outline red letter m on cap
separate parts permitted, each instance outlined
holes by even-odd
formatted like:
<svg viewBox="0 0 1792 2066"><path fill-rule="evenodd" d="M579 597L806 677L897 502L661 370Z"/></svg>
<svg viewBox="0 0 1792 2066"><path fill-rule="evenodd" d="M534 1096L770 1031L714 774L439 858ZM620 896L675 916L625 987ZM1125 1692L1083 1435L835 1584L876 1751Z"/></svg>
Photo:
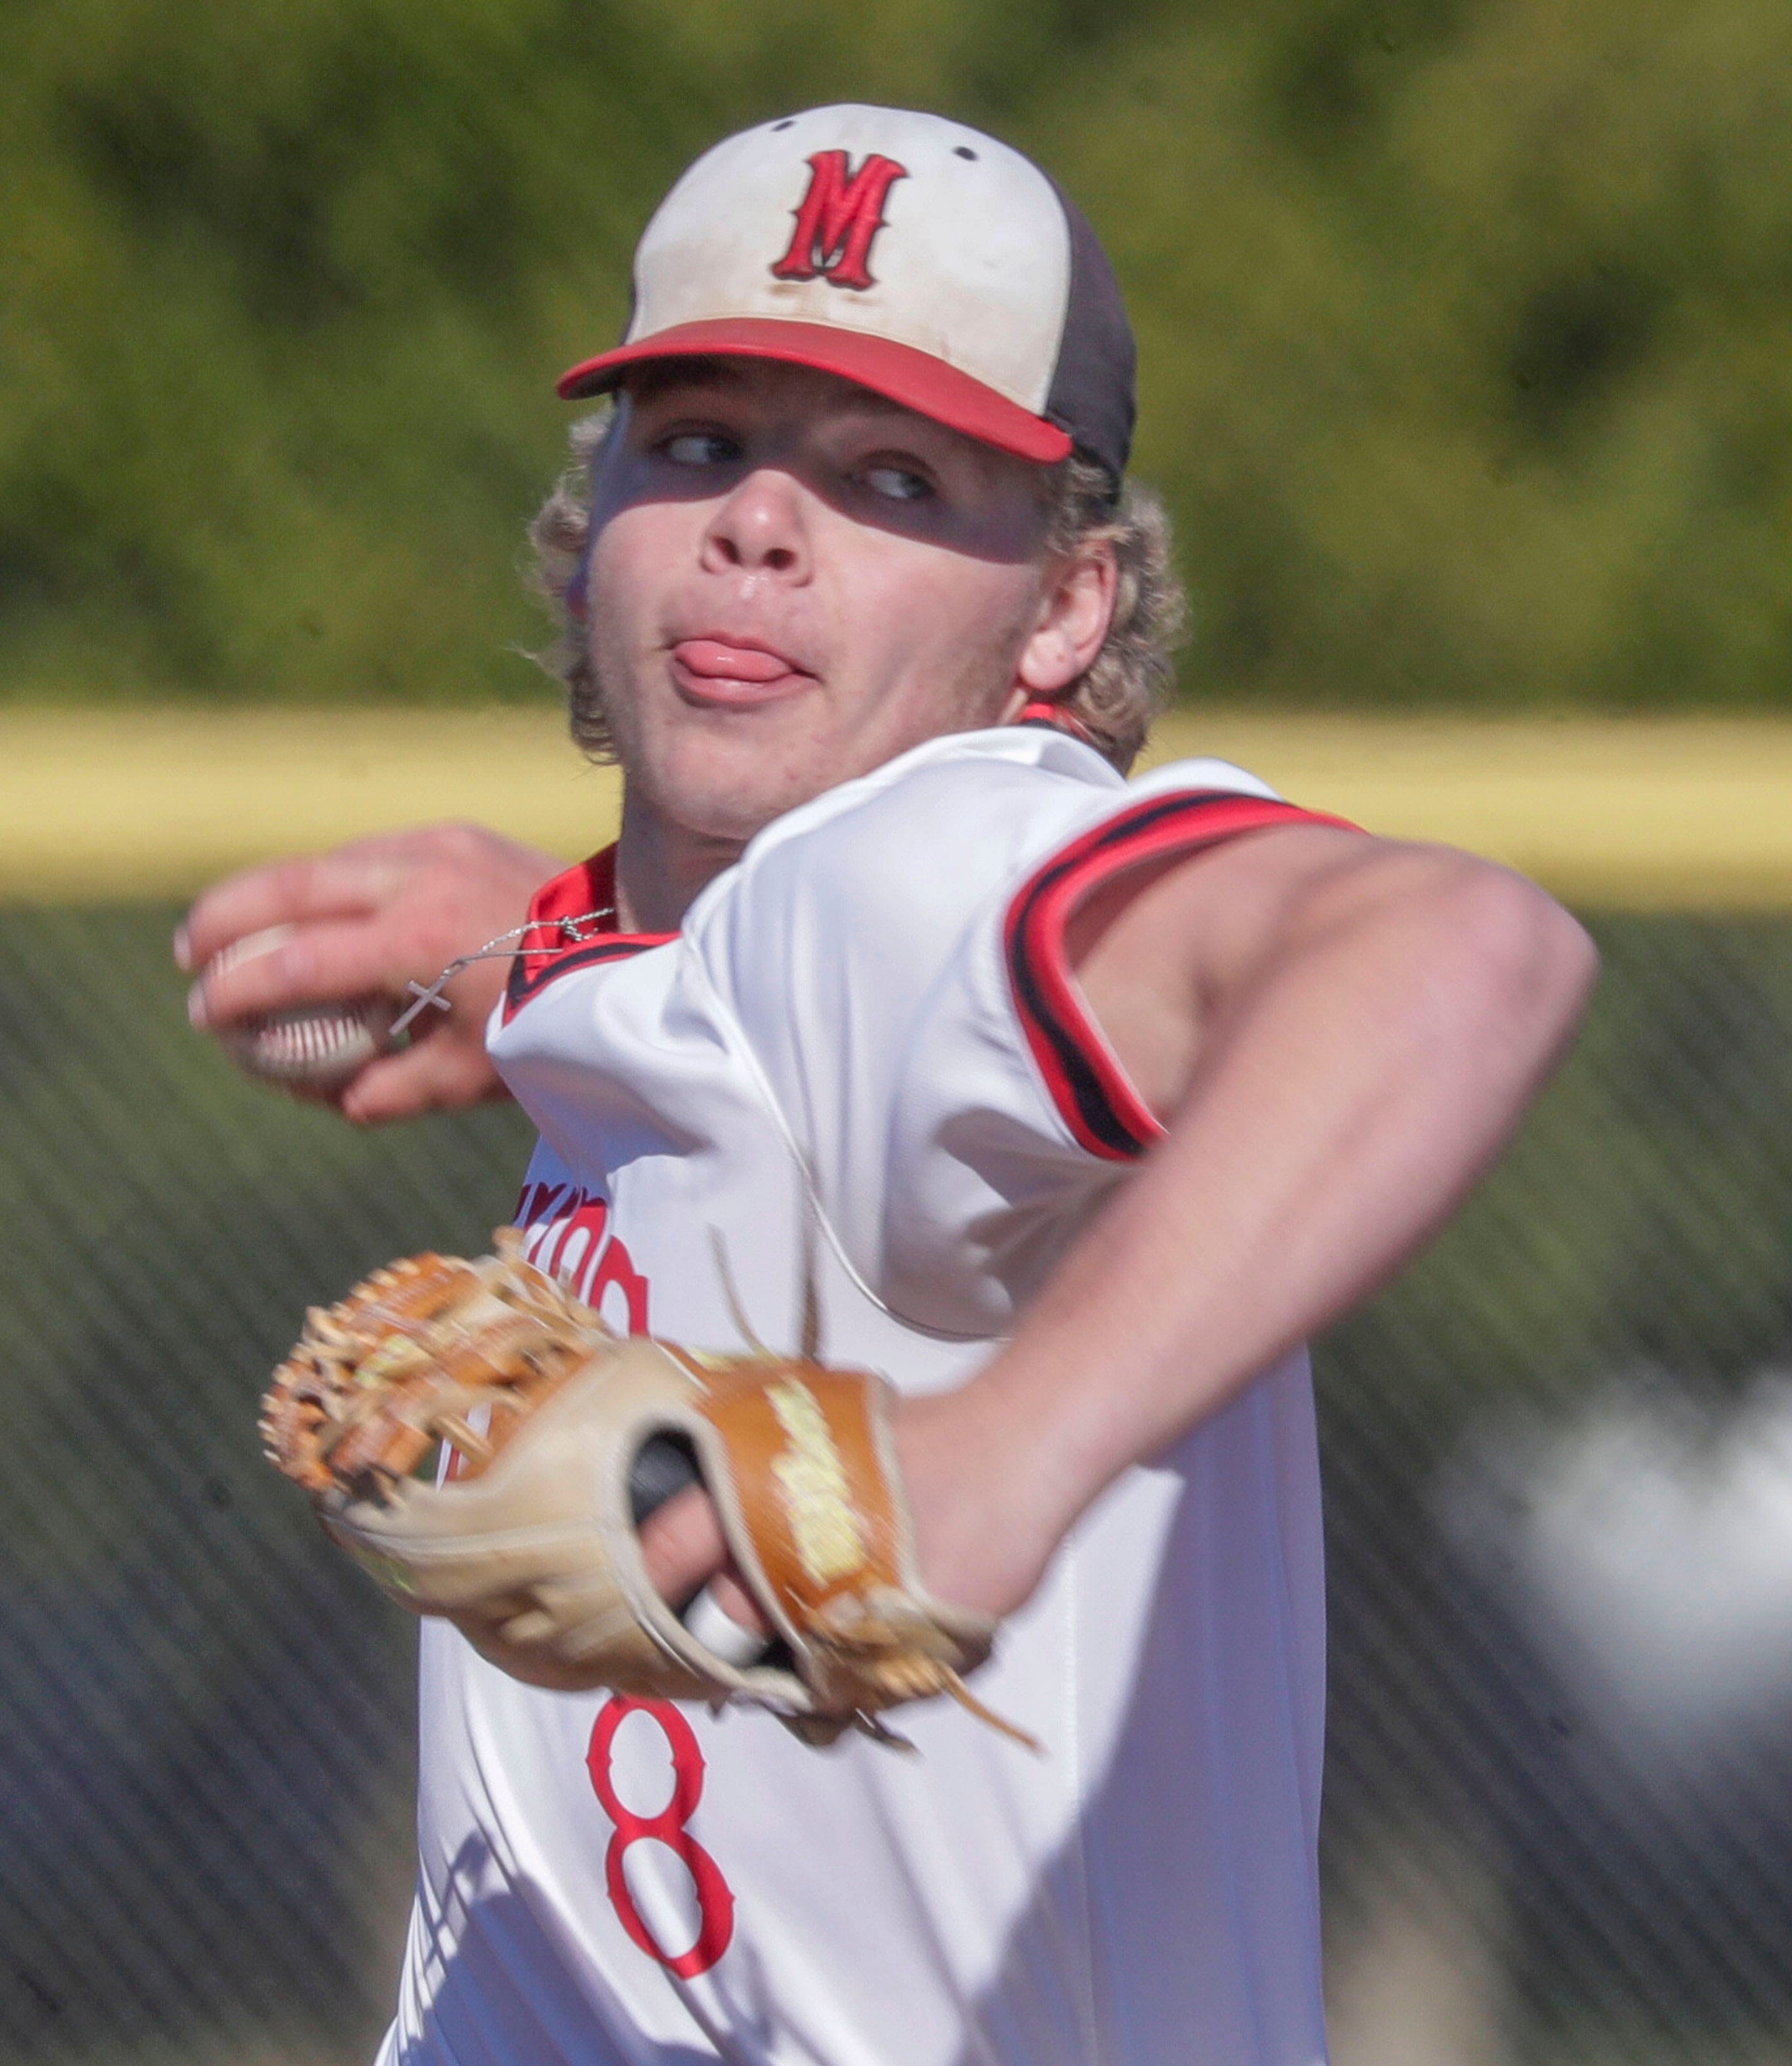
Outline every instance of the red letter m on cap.
<svg viewBox="0 0 1792 2066"><path fill-rule="evenodd" d="M809 188L795 213L795 229L787 252L771 269L780 279L805 280L823 275L831 285L861 290L873 284L868 262L872 240L884 224L884 209L890 187L907 172L899 163L876 153L868 155L856 173L848 177L848 157L843 149L818 152L807 160L811 170Z"/></svg>

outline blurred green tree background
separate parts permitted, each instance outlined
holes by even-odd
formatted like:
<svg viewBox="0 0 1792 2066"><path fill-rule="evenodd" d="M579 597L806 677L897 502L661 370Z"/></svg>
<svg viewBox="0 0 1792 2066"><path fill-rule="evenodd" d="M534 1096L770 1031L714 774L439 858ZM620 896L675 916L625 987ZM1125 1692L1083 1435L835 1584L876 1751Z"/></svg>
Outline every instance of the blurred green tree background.
<svg viewBox="0 0 1792 2066"><path fill-rule="evenodd" d="M552 377L620 330L632 242L657 196L696 149L730 129L803 103L856 97L935 107L997 131L1049 162L1095 218L1127 284L1144 353L1139 470L1169 493L1198 610L1183 683L1189 695L1338 707L1775 706L1792 692L1792 12L1783 0L11 0L0 17L0 697L453 699L547 693L519 651L541 633L516 579L521 528L557 463L563 423Z"/></svg>

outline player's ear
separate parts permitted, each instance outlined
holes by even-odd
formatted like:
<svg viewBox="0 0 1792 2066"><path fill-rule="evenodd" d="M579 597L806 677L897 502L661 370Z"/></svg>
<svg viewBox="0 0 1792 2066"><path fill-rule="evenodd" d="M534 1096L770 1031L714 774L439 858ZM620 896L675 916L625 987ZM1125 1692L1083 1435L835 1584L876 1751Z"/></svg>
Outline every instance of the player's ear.
<svg viewBox="0 0 1792 2066"><path fill-rule="evenodd" d="M1116 604L1118 569L1111 545L1098 540L1053 563L1049 569L1038 624L1021 650L1016 669L1017 689L1029 695L1050 695L1070 686L1092 666L1107 634Z"/></svg>

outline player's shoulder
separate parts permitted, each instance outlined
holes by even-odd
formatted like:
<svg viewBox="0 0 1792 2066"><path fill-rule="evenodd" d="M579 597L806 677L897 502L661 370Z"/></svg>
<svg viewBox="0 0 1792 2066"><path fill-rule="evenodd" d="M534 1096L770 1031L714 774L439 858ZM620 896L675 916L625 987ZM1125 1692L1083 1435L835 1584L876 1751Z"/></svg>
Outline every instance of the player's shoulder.
<svg viewBox="0 0 1792 2066"><path fill-rule="evenodd" d="M1080 742L1039 728L1009 727L941 737L926 742L862 776L842 784L773 824L748 850L746 865L763 869L811 865L818 859L834 860L857 848L932 847L942 839L957 849L993 849L1011 824L1026 824L1044 813L1087 808L1092 800L1124 792L1124 780L1109 764Z"/></svg>
<svg viewBox="0 0 1792 2066"><path fill-rule="evenodd" d="M1252 776L1217 760L1172 763L1130 782L1088 745L1043 727L1008 727L935 739L786 814L750 843L737 868L710 887L688 922L700 929L710 912L725 905L760 910L793 897L860 912L900 903L906 912L961 910L1021 876L1070 837L1155 799L1203 792L1267 797L1273 793Z"/></svg>

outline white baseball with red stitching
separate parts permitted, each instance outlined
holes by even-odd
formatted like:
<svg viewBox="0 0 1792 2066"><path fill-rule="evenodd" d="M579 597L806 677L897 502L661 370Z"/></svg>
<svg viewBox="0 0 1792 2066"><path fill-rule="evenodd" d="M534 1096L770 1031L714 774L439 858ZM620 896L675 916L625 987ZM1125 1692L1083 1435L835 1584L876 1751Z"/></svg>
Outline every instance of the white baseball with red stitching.
<svg viewBox="0 0 1792 2066"><path fill-rule="evenodd" d="M341 1088L367 1063L391 1049L395 1007L386 997L371 995L257 1014L217 1028L217 1038L231 1059L250 1076L293 1090L326 1093ZM281 925L245 936L222 949L208 966L208 973L217 974L278 946L292 934L293 927Z"/></svg>

